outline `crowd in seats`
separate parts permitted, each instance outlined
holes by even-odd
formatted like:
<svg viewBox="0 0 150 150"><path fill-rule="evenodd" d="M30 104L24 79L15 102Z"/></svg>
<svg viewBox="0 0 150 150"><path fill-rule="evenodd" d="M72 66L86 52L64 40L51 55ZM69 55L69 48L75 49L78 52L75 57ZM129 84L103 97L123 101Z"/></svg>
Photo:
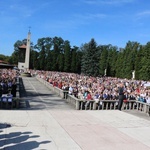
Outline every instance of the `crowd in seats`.
<svg viewBox="0 0 150 150"><path fill-rule="evenodd" d="M16 97L16 77L18 76L18 72L17 70L9 69L0 69L0 95L1 101L5 101L7 95L7 97L10 102L10 99L8 98L15 97Z"/></svg>
<svg viewBox="0 0 150 150"><path fill-rule="evenodd" d="M103 100L117 100L118 98L118 87L119 83L123 82L125 89L125 100L138 100L143 102L150 103L150 88L145 86L144 85L149 81L134 80L124 79L109 77L94 77L81 75L73 73L58 72L44 71L30 71L34 74L36 74L41 78L42 78L54 86L64 90L68 90L68 93L80 99L91 100L96 100L94 101Z"/></svg>

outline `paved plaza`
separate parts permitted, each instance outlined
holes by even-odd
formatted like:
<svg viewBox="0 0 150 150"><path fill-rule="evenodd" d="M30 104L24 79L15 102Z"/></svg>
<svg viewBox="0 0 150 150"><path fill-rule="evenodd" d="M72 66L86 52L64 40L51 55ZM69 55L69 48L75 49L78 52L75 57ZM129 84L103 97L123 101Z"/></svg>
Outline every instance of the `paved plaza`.
<svg viewBox="0 0 150 150"><path fill-rule="evenodd" d="M21 108L17 110L0 110L0 150L150 150L150 120L148 116L142 117L146 114L138 114L134 112L126 112L115 110L75 110L75 107L72 106L52 92L33 77L23 77L22 91L21 98Z"/></svg>

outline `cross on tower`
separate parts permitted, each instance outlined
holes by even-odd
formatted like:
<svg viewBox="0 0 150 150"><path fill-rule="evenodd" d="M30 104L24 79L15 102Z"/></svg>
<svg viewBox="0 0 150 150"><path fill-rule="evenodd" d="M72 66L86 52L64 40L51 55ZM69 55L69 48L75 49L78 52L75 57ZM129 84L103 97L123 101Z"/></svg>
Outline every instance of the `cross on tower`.
<svg viewBox="0 0 150 150"><path fill-rule="evenodd" d="M28 29L29 27L29 33L31 28L29 25Z"/></svg>

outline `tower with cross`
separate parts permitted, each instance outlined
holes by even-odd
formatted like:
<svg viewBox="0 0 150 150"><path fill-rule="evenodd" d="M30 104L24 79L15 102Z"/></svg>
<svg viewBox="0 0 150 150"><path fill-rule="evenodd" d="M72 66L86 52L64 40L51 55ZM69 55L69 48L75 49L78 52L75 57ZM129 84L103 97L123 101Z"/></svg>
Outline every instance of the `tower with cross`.
<svg viewBox="0 0 150 150"><path fill-rule="evenodd" d="M30 35L31 37L30 27L29 30L27 38L26 52L25 59L25 69L28 70L29 68L30 52Z"/></svg>
<svg viewBox="0 0 150 150"><path fill-rule="evenodd" d="M29 30L27 38L27 43L28 44L24 45L18 47L20 52L22 52L20 53L24 52L25 57L24 55L24 60L19 61L18 64L18 68L25 71L26 73L29 69L30 55L30 41L31 35L30 28L29 26Z"/></svg>

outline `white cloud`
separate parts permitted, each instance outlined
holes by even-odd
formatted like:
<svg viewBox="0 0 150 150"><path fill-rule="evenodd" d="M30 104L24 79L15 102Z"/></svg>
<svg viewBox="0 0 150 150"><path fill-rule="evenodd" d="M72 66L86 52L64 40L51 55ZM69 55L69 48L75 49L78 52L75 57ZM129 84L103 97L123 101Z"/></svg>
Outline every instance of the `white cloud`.
<svg viewBox="0 0 150 150"><path fill-rule="evenodd" d="M106 17L108 17L104 14L93 14L87 13L85 14L75 14L70 17L70 19L54 20L56 21L47 20L46 22L42 22L42 25L41 26L46 29L60 30L64 29L68 30L69 29L75 29L79 27L80 26L85 26L91 23L92 22L94 21L92 20L96 21L100 19L102 19Z"/></svg>
<svg viewBox="0 0 150 150"><path fill-rule="evenodd" d="M104 14L97 13L99 14L94 14L90 13L92 14L88 13L86 14L82 15L84 14L80 15L82 14L77 15L79 14L74 15L76 18L85 20L90 19L102 19L106 17L106 15Z"/></svg>
<svg viewBox="0 0 150 150"><path fill-rule="evenodd" d="M146 10L148 11L144 11L137 14L138 17L141 17L150 16L150 10Z"/></svg>
<svg viewBox="0 0 150 150"><path fill-rule="evenodd" d="M136 21L143 19L149 18L150 16L150 10L146 10L135 14L134 19Z"/></svg>
<svg viewBox="0 0 150 150"><path fill-rule="evenodd" d="M18 5L20 4L13 4L15 5L10 5L10 12L13 12L20 15L22 17L29 17L34 13L34 9L32 9L29 7L25 5L20 5L22 4Z"/></svg>
<svg viewBox="0 0 150 150"><path fill-rule="evenodd" d="M117 5L120 4L118 5L125 3L131 3L135 1L136 0L85 0L82 2L89 4L100 4L113 5Z"/></svg>

